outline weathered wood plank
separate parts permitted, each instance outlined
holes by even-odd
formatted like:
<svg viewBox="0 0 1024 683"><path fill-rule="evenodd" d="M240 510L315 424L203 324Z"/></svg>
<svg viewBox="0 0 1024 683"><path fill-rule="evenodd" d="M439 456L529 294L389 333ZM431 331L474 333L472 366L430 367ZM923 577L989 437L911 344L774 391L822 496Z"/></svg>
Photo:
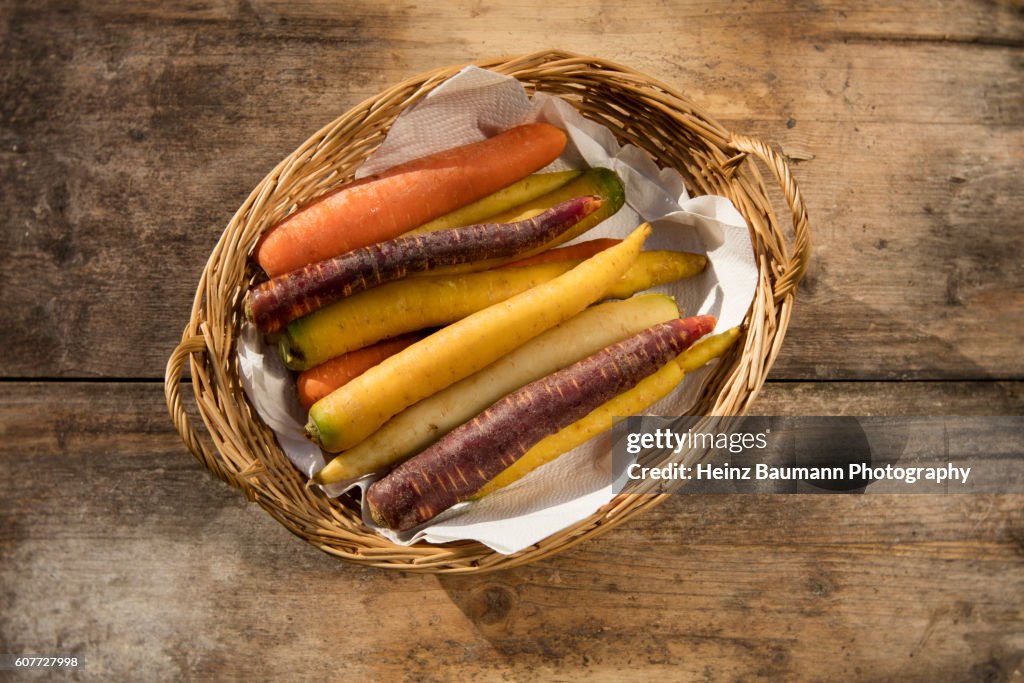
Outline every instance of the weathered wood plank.
<svg viewBox="0 0 1024 683"><path fill-rule="evenodd" d="M751 414L788 416L811 415L876 416L925 416L960 415L971 416L1024 414L1024 382L776 382L768 381L755 401Z"/></svg>
<svg viewBox="0 0 1024 683"><path fill-rule="evenodd" d="M787 378L1020 378L1024 364L1015 342L1022 335L1019 218L1024 109L1024 17L1014 3L956 3L937 8L874 2L855 9L836 3L763 6L642 2L593 9L588 3L553 6L529 2L498 6L459 2L390 6L373 3L270 3L148 4L78 7L17 2L5 5L0 86L0 203L7 217L0 232L0 296L13 303L0 310L1 375L8 377L157 377L185 321L199 273L223 225L259 178L314 130L366 96L423 69L501 53L518 53L553 45L618 60L677 86L726 125L779 144L795 160L814 226L815 260L775 374Z"/></svg>
<svg viewBox="0 0 1024 683"><path fill-rule="evenodd" d="M671 679L1011 680L1022 664L1024 579L1024 509L1018 496L678 496L621 527L550 560L486 576L441 578L381 571L343 563L308 547L206 472L188 455L171 427L158 383L7 383L0 392L0 488L0 639L8 650L74 653L87 659L87 677L164 679L238 677L278 678L347 676L360 680L635 680L636 670ZM1018 412L1024 393L1020 383L800 384L769 384L759 407L786 415L816 402L847 413L961 413Z"/></svg>

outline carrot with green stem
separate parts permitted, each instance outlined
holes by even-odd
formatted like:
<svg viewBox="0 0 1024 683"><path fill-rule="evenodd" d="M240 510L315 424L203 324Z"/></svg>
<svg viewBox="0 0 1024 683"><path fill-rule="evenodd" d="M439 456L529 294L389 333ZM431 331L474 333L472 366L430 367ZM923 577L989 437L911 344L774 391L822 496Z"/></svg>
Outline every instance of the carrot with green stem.
<svg viewBox="0 0 1024 683"><path fill-rule="evenodd" d="M499 214L521 204L532 201L566 184L582 174L582 170L570 170L533 174L483 198L424 224L405 234L422 234L484 222L498 222L489 220L491 216Z"/></svg>
<svg viewBox="0 0 1024 683"><path fill-rule="evenodd" d="M368 489L366 498L372 518L378 525L399 531L406 531L421 525L455 504L467 500L488 481L510 466L539 441L582 418L596 408L654 373L699 338L713 329L716 320L711 316L700 316L661 323L516 391L495 403L475 418L457 428L420 454L404 463Z"/></svg>
<svg viewBox="0 0 1024 683"><path fill-rule="evenodd" d="M564 274L583 261L571 260L449 276L424 276L396 281L356 294L288 324L281 333L278 341L279 351L286 365L292 370L305 370L331 358L395 336L421 329L446 325ZM642 251L624 275L609 286L600 298L615 299L628 297L636 292L700 273L706 267L706 256L682 252Z"/></svg>
<svg viewBox="0 0 1024 683"><path fill-rule="evenodd" d="M580 233L567 235L561 241L566 242L616 213L625 203L625 186L615 171L602 167L593 167L585 170L583 174L573 180L546 194L495 215L487 219L496 222L508 222L522 220L539 214L551 207L569 198L582 195L593 195L602 196L607 202L603 210L589 217Z"/></svg>
<svg viewBox="0 0 1024 683"><path fill-rule="evenodd" d="M411 405L478 371L542 332L575 315L602 296L609 286L621 277L636 259L651 228L645 224L636 229L623 242L588 259L568 272L499 303L488 307L450 325L396 354L316 403L310 410L305 433L326 451L338 452L355 445L375 431L394 415Z"/></svg>
<svg viewBox="0 0 1024 683"><path fill-rule="evenodd" d="M422 224L490 194L544 167L560 155L566 143L566 134L553 125L537 122L516 127L482 141L446 150L396 166L373 178L360 180L333 191L302 207L265 233L256 246L254 258L267 274L273 277L358 248L393 238Z"/></svg>
<svg viewBox="0 0 1024 683"><path fill-rule="evenodd" d="M549 242L600 208L605 200L595 196L585 196L568 200L535 217L514 223L476 225L393 239L354 250L273 278L254 287L249 291L244 304L245 316L267 334L275 332L291 321L313 312L334 301L416 272L428 271L442 265L451 265L486 259L514 256Z"/></svg>

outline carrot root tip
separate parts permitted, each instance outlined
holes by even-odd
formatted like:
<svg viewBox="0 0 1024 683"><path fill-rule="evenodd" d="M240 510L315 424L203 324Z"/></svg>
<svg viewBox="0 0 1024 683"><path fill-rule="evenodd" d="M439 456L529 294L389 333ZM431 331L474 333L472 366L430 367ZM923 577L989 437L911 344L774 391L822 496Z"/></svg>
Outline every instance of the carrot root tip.
<svg viewBox="0 0 1024 683"><path fill-rule="evenodd" d="M368 507L371 519L377 526L384 527L388 527L387 521L383 517L378 509L370 503Z"/></svg>

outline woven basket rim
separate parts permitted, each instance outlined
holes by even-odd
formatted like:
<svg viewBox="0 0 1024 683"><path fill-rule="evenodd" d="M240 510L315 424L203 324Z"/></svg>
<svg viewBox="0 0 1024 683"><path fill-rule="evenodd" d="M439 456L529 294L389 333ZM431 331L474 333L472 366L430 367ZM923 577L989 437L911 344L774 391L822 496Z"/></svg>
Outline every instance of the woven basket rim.
<svg viewBox="0 0 1024 683"><path fill-rule="evenodd" d="M225 228L200 277L188 325L166 366L165 393L172 420L190 451L218 477L242 491L288 529L327 553L364 564L410 571L472 573L511 567L555 554L606 531L661 503L668 494L642 493L621 494L586 519L512 555L502 555L475 541L405 546L394 544L364 527L355 514L308 486L289 462L242 392L234 357L242 297L252 276L245 263L260 233L302 203L349 178L361 161L379 145L395 116L469 64L516 77L528 91L541 90L567 98L585 116L609 126L621 141L637 144L661 163L680 170L689 191L727 195L749 224L760 277L740 341L715 369L697 409L708 414L744 414L757 394L780 349L810 252L810 229L802 196L784 159L763 142L730 132L668 85L610 60L555 50L490 58L428 71L405 80L369 98L320 129L283 160L256 186ZM793 232L786 234L778 223L761 174L750 159L760 160L780 187L791 218ZM180 386L188 365L196 408L208 434L202 439L185 411Z"/></svg>

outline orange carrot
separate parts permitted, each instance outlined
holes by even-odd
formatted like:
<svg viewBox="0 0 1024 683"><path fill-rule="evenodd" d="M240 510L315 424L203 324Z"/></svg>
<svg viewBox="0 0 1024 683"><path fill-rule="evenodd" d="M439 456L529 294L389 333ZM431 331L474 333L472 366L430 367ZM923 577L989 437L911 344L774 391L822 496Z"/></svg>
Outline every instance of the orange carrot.
<svg viewBox="0 0 1024 683"><path fill-rule="evenodd" d="M413 333L400 336L336 357L308 370L301 372L297 378L297 388L299 401L307 411L315 402L382 361L422 338L422 335Z"/></svg>
<svg viewBox="0 0 1024 683"><path fill-rule="evenodd" d="M566 142L566 133L546 123L532 123L510 129L486 140L450 149L396 166L369 181L357 181L332 192L305 206L265 233L256 247L255 259L271 277L365 246L389 239L505 187L542 168L559 156Z"/></svg>
<svg viewBox="0 0 1024 683"><path fill-rule="evenodd" d="M506 264L500 267L518 267L566 260L585 259L622 241L614 238L599 238L563 247L552 249Z"/></svg>

